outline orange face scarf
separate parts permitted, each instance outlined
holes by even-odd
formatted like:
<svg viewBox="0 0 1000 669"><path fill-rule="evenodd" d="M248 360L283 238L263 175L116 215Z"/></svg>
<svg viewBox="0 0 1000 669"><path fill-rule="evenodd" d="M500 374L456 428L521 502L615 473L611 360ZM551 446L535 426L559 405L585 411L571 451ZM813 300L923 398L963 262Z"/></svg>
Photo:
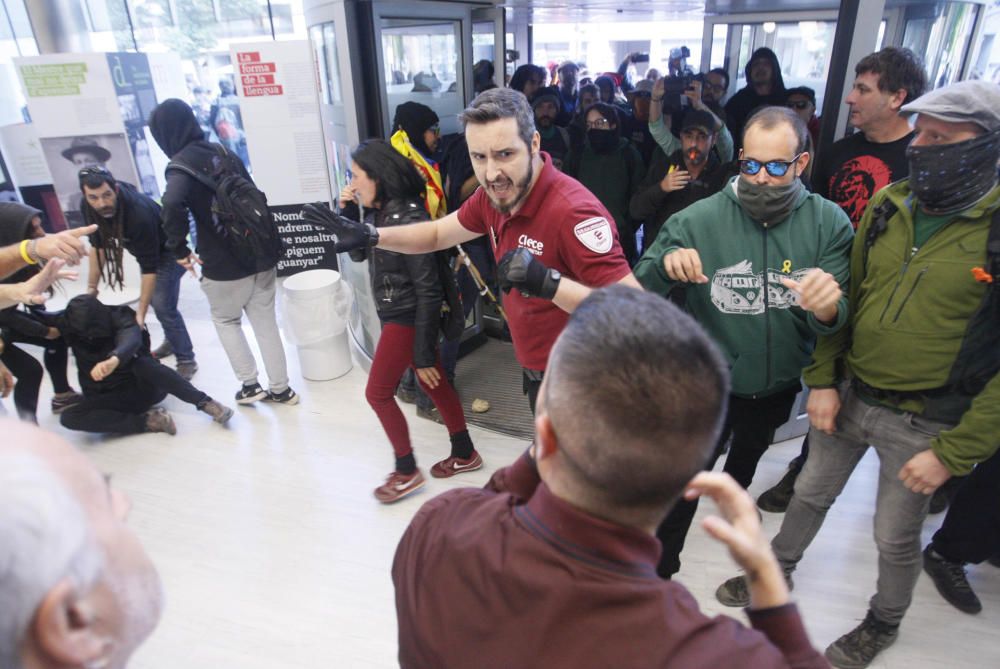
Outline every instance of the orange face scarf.
<svg viewBox="0 0 1000 669"><path fill-rule="evenodd" d="M424 199L425 206L432 219L442 218L447 212L447 208L440 170L437 164L429 161L412 145L406 132L402 130L397 130L390 139L391 145L414 165L426 183L426 187Z"/></svg>

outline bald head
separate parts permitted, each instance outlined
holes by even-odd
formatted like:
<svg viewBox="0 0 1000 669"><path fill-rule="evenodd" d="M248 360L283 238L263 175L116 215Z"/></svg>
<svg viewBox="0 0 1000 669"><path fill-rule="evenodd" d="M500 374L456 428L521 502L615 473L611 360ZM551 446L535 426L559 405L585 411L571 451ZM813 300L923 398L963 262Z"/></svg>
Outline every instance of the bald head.
<svg viewBox="0 0 1000 669"><path fill-rule="evenodd" d="M18 669L25 667L124 667L135 648L149 635L158 620L161 607L160 583L155 569L136 538L123 523L128 507L123 496L112 491L103 477L86 458L64 440L25 423L3 420L0 425L5 437L0 446L0 666Z"/></svg>

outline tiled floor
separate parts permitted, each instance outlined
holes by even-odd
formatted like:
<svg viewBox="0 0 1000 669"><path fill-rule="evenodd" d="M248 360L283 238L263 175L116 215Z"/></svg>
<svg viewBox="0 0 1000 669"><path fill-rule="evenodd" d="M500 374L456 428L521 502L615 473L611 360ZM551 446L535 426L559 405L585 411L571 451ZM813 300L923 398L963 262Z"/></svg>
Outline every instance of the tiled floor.
<svg viewBox="0 0 1000 669"><path fill-rule="evenodd" d="M482 485L495 468L511 462L525 446L524 442L474 429L473 437L487 464L484 470L443 482L430 478L425 491L392 507L380 506L371 491L392 468L392 452L362 394L366 376L357 368L341 379L322 383L302 381L293 347L288 348L294 387L303 397L298 407L264 405L241 409L226 429L172 398L165 403L178 420L178 436L150 435L106 439L64 432L52 416L42 415L42 426L60 431L93 458L134 501L131 520L160 569L169 601L160 627L135 658L132 669L267 669L388 668L396 665L395 612L389 570L398 538L421 503L451 486ZM796 597L816 646L823 647L861 620L874 587L876 556L871 536L871 516L877 472L876 459L868 454L796 573ZM1000 569L985 565L971 568L970 579L986 607L977 617L959 613L941 599L926 576L922 576L898 643L872 666L879 668L1000 668ZM229 404L237 387L194 281L185 277L182 308L187 317L201 368L194 383ZM695 527L690 535L680 576L707 612L741 615L714 602L714 589L735 571L726 552ZM448 442L443 426L416 418L406 406L418 459L424 468L447 454ZM799 450L797 441L774 446L762 461L754 491L778 480L787 461ZM774 535L781 516L765 513L765 530ZM929 518L924 537L928 540L942 517Z"/></svg>

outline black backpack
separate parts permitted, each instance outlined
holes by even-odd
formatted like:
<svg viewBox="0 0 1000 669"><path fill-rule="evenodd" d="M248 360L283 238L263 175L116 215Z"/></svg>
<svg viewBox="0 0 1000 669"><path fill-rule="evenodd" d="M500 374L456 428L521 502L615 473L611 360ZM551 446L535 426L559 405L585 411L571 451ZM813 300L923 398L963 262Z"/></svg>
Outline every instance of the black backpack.
<svg viewBox="0 0 1000 669"><path fill-rule="evenodd" d="M168 163L166 170L176 169L192 177L215 193L212 206L214 231L225 241L236 260L246 269L255 272L264 271L274 266L284 253L284 245L268 207L266 195L258 189L251 179L245 177L238 157L220 145L212 144L219 156L213 160L214 169L211 175L205 173L181 162L173 161Z"/></svg>

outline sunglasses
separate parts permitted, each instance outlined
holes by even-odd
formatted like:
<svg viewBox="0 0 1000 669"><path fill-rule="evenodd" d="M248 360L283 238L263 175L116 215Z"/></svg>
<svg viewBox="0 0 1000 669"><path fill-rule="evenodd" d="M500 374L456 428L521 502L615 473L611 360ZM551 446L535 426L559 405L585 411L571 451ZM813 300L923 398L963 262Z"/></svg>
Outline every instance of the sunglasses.
<svg viewBox="0 0 1000 669"><path fill-rule="evenodd" d="M107 169L99 167L86 167L78 171L78 182L81 188L85 185L88 180L95 177L109 184L114 187L116 182L112 174Z"/></svg>
<svg viewBox="0 0 1000 669"><path fill-rule="evenodd" d="M812 103L808 101L793 101L785 103L787 107L802 110L806 109Z"/></svg>
<svg viewBox="0 0 1000 669"><path fill-rule="evenodd" d="M801 152L788 161L773 160L765 163L754 159L743 159L739 160L740 168L741 173L751 176L757 175L760 171L762 167L766 170L767 174L773 177L781 177L785 175L791 166L798 160L802 154Z"/></svg>

